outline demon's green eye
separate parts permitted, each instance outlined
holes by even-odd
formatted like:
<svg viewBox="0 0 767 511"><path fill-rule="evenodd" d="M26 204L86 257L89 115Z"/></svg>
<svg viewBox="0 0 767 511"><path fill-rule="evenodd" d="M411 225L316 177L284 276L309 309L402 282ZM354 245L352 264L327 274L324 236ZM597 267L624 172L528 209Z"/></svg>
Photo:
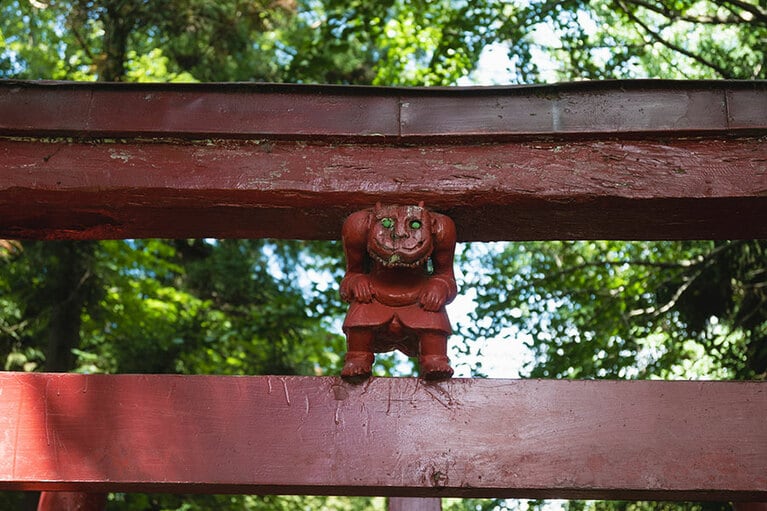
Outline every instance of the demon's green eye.
<svg viewBox="0 0 767 511"><path fill-rule="evenodd" d="M422 222L417 220L414 220L410 222L410 227L413 229L420 229L422 225Z"/></svg>
<svg viewBox="0 0 767 511"><path fill-rule="evenodd" d="M381 219L381 223L384 228L390 229L393 227L394 223L393 219L386 217L388 218L385 218Z"/></svg>

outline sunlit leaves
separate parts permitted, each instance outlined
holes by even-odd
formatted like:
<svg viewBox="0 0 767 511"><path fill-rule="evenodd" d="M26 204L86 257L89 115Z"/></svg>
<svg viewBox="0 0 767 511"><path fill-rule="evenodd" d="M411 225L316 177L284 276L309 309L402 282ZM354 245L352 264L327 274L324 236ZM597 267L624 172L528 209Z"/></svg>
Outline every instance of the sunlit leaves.
<svg viewBox="0 0 767 511"><path fill-rule="evenodd" d="M601 241L597 242L557 242L508 244L498 252L486 252L482 257L485 272L474 278L479 307L475 314L477 327L467 329L470 335L482 337L514 332L528 334L534 341L529 345L537 360L530 369L530 376L591 377L748 377L763 370L756 358L747 363L749 346L763 345L765 322L767 318L767 295L760 290L763 283L763 262L753 257L766 249L762 242L674 242L634 243ZM754 323L748 324L741 319L746 308ZM750 289L740 297L738 289Z"/></svg>
<svg viewBox="0 0 767 511"><path fill-rule="evenodd" d="M483 48L492 41L500 14L499 6L492 2L476 3L466 3L445 0L436 2L395 2L390 16L376 41L382 55L376 66L377 74L374 84L428 85L443 85L454 84L473 69Z"/></svg>
<svg viewBox="0 0 767 511"><path fill-rule="evenodd" d="M659 1L627 0L584 1L572 0L562 2L535 0L525 4L516 18L503 24L498 38L506 41L511 55L519 56L522 64L518 68L521 77L526 81L619 78L732 78L753 79L766 77L767 11L755 2L713 2L702 0ZM550 70L544 75L536 75L536 66Z"/></svg>
<svg viewBox="0 0 767 511"><path fill-rule="evenodd" d="M179 82L193 82L197 80L190 73L185 71L179 72L171 72L169 69L169 59L165 56L160 48L156 48L141 56L134 50L129 51L127 55L126 70L126 80L134 82L156 82L160 81Z"/></svg>
<svg viewBox="0 0 767 511"><path fill-rule="evenodd" d="M224 509L256 511L284 511L307 510L346 511L384 511L386 507L385 498L357 497L310 496L280 496L266 495L262 496L242 495L197 495L192 499L185 495L139 494L110 494L108 508L129 511L161 510L196 511L206 511L214 509Z"/></svg>

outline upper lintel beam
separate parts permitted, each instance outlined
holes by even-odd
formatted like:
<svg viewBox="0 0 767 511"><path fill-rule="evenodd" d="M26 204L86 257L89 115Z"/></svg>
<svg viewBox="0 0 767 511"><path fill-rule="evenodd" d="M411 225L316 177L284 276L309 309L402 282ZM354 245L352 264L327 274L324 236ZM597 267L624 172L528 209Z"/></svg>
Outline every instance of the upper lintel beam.
<svg viewBox="0 0 767 511"><path fill-rule="evenodd" d="M49 82L0 82L0 238L83 239L154 237L269 237L315 239L338 239L344 215L377 202L423 202L452 216L461 240L589 239L715 239L767 237L767 82L714 81L704 82L630 81L516 87L427 89L246 84L93 84Z"/></svg>

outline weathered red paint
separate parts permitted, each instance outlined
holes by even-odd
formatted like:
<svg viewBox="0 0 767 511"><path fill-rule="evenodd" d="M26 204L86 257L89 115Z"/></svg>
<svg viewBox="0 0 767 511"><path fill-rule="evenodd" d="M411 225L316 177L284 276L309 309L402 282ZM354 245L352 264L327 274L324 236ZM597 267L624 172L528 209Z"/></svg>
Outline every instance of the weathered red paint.
<svg viewBox="0 0 767 511"><path fill-rule="evenodd" d="M589 82L543 86L459 89L387 88L258 84L110 84L0 81L0 238L84 239L150 237L265 237L337 239L345 215L378 202L415 203L421 200L456 221L459 240L767 238L767 82L710 81L696 82L643 81Z"/></svg>
<svg viewBox="0 0 767 511"><path fill-rule="evenodd" d="M38 374L0 373L0 490L133 491L342 494L355 495L639 499L767 500L767 382L461 380L432 383L414 379L372 379L361 385L351 385L338 378Z"/></svg>
<svg viewBox="0 0 767 511"><path fill-rule="evenodd" d="M94 494L90 493L56 492L42 492L38 505L37 511L102 511L106 509L107 495L98 493Z"/></svg>
<svg viewBox="0 0 767 511"><path fill-rule="evenodd" d="M324 143L235 141L192 144L139 142L121 143L91 143L0 140L0 238L88 239L154 237L270 237L311 239L338 239L344 217L353 211L371 206L377 202L416 203L422 200L433 209L449 215L456 223L459 240L594 239L719 239L767 237L767 144L762 138L652 141L508 142L499 144L404 146Z"/></svg>
<svg viewBox="0 0 767 511"><path fill-rule="evenodd" d="M699 133L732 133L767 130L767 81L690 81L634 80L579 82L548 85L466 88L408 88L271 84L145 84L0 81L0 134L16 136L60 135L94 137L141 137L308 138L313 139L344 138L381 140L400 139L474 137L478 140L549 136L605 137L626 136L668 136Z"/></svg>

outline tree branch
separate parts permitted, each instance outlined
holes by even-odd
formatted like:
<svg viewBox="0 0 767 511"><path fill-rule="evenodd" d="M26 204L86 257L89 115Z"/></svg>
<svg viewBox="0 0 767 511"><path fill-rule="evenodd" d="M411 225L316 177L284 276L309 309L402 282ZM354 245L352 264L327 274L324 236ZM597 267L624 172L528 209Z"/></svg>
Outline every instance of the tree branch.
<svg viewBox="0 0 767 511"><path fill-rule="evenodd" d="M733 5L742 10L750 13L755 19L764 24L767 24L767 12L762 10L757 6L746 2L741 0L725 0L717 2L718 4L727 8L729 7L727 4Z"/></svg>
<svg viewBox="0 0 767 511"><path fill-rule="evenodd" d="M632 265L633 266L641 266L666 269L686 269L702 262L702 257L697 260L688 260L671 263L672 262L662 262L638 260L603 260L583 263L565 268L552 274L547 275L544 279L548 280L570 274L586 268L595 267Z"/></svg>
<svg viewBox="0 0 767 511"><path fill-rule="evenodd" d="M750 21L738 15L733 10L731 16L724 17L714 16L691 16L670 7L665 4L661 6L655 4L644 0L624 0L628 3L636 6L641 7L661 15L671 20L683 21L698 24L721 25L733 25L747 23Z"/></svg>
<svg viewBox="0 0 767 511"><path fill-rule="evenodd" d="M91 63L95 63L95 58L89 47L86 43L77 29L73 26L70 28L75 38L87 57L90 59Z"/></svg>
<svg viewBox="0 0 767 511"><path fill-rule="evenodd" d="M702 270L686 280L677 290L671 298L666 303L659 307L649 307L642 309L635 309L627 312L627 316L628 318L645 315L652 315L653 317L657 317L669 311L675 306L679 299L695 280L702 274Z"/></svg>
<svg viewBox="0 0 767 511"><path fill-rule="evenodd" d="M18 331L23 330L29 323L28 319L12 325L0 325L0 330L7 335L15 339L19 339Z"/></svg>
<svg viewBox="0 0 767 511"><path fill-rule="evenodd" d="M669 311L675 306L679 299L692 284L696 280L702 275L705 269L711 265L722 252L742 243L742 241L726 243L714 248L708 253L699 257L699 260L691 267L695 267L697 271L692 275L687 277L674 294L666 303L659 307L651 307L629 311L626 316L627 318L645 315L650 315L657 317Z"/></svg>
<svg viewBox="0 0 767 511"><path fill-rule="evenodd" d="M627 16L631 21L639 26L654 40L671 50L688 57L703 65L712 69L718 73L722 78L729 79L733 78L729 71L702 57L688 50L665 39L658 33L652 29L642 21L633 13L627 7L622 0L614 2Z"/></svg>

